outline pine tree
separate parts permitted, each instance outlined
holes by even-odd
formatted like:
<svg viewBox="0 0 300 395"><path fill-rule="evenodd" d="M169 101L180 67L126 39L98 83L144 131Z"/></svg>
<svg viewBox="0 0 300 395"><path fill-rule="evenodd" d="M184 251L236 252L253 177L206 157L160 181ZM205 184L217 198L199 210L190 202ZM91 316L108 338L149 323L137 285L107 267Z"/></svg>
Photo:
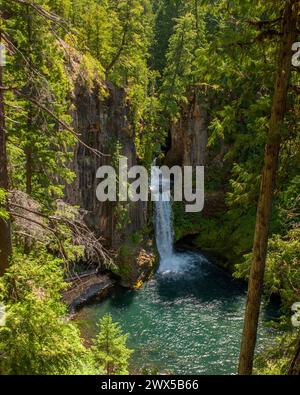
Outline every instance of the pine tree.
<svg viewBox="0 0 300 395"><path fill-rule="evenodd" d="M27 193L41 201L48 201L62 195L62 188L57 181L59 179L72 180L72 172L65 166L71 156L70 148L76 139L60 125L60 120L68 123L71 119L68 113L68 103L67 99L70 89L70 85L64 69L64 53L45 18L28 4L16 4L12 2L6 5L6 13L11 16L5 21L6 28L9 32L10 39L18 49L10 59L7 65L5 76L9 80L7 84L13 85L17 88L7 93L7 100L10 105L7 118L14 121L7 122L7 128L9 140L12 144L8 144L9 153L15 160L15 166L18 171L11 174L11 183L13 187L26 190ZM40 5L47 7L45 1L40 1Z"/></svg>
<svg viewBox="0 0 300 395"><path fill-rule="evenodd" d="M282 138L282 128L286 112L288 88L291 71L291 49L296 37L299 4L299 0L288 0L286 2L282 22L282 39L278 59L278 67L276 76L270 122L267 143L265 147L264 166L262 172L262 176L259 200L258 205L253 250L253 255L249 280L248 291L243 334L239 364L239 374L246 375L252 374L254 354L257 332L257 328L263 289L264 277L268 243L269 229L276 176L277 175L280 149Z"/></svg>
<svg viewBox="0 0 300 395"><path fill-rule="evenodd" d="M175 19L179 17L180 1L174 0L152 0L153 6L155 11L155 15L154 40L152 48L153 56L153 67L161 73L164 69L166 65L166 55L168 48L169 40L173 32L174 27L175 23Z"/></svg>
<svg viewBox="0 0 300 395"><path fill-rule="evenodd" d="M12 258L12 263L0 282L0 300L6 307L7 317L5 326L0 328L0 374L45 374L74 374L89 365L89 353L83 345L78 328L66 318L66 307L61 301L61 291L65 289L66 285L63 280L63 272L60 259L54 258L43 250L27 256L15 253Z"/></svg>
<svg viewBox="0 0 300 395"><path fill-rule="evenodd" d="M179 105L186 100L187 87L192 83L193 64L195 57L195 41L196 37L195 20L194 16L190 13L188 13L177 19L174 29L174 33L170 38L168 51L166 56L167 60L167 65L164 72L164 79L162 87L162 92L161 99L167 113L171 118L175 118L178 114Z"/></svg>
<svg viewBox="0 0 300 395"><path fill-rule="evenodd" d="M106 314L99 322L98 326L99 328L99 333L93 342L92 351L95 363L97 367L103 368L108 375L121 375L128 374L128 362L132 351L126 345L128 335L123 335L121 330L118 324L113 322L110 314Z"/></svg>
<svg viewBox="0 0 300 395"><path fill-rule="evenodd" d="M2 214L7 211L7 198L6 194L9 186L8 163L7 150L7 135L5 119L5 106L3 86L3 76L4 64L0 64L0 192L1 196L0 203L0 276L3 275L9 264L9 260L11 255L12 249L11 226L9 215L8 217ZM2 33L0 29L0 45L2 43ZM1 20L0 28L2 29L3 20Z"/></svg>

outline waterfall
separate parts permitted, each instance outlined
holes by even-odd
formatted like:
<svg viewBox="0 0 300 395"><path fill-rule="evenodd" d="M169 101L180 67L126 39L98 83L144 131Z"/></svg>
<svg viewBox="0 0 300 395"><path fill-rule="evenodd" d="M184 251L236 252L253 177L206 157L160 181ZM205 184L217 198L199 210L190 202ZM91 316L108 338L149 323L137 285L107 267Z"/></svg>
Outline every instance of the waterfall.
<svg viewBox="0 0 300 395"><path fill-rule="evenodd" d="M178 272L183 263L182 257L174 251L173 245L174 241L173 218L172 203L170 187L170 181L162 179L162 174L158 167L153 167L151 175L151 190L152 194L155 198L154 220L155 228L156 243L160 258L159 272Z"/></svg>
<svg viewBox="0 0 300 395"><path fill-rule="evenodd" d="M160 200L155 203L155 225L156 241L157 247L161 260L163 261L168 258L170 258L174 254L173 249L173 233L172 210L170 196L170 192L164 192L159 194Z"/></svg>

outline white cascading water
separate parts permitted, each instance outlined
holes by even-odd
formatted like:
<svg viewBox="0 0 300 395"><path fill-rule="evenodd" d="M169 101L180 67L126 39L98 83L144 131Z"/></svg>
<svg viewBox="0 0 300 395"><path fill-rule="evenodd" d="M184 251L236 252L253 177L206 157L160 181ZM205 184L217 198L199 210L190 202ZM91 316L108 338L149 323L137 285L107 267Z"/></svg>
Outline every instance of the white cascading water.
<svg viewBox="0 0 300 395"><path fill-rule="evenodd" d="M160 177L161 173L157 167L152 168L151 183L151 190L152 194L159 197L159 201L155 201L154 219L156 239L156 243L160 258L159 272L176 272L180 271L183 264L183 255L180 256L174 251L173 244L174 233L173 228L173 217L171 195L170 186L168 181L166 181Z"/></svg>

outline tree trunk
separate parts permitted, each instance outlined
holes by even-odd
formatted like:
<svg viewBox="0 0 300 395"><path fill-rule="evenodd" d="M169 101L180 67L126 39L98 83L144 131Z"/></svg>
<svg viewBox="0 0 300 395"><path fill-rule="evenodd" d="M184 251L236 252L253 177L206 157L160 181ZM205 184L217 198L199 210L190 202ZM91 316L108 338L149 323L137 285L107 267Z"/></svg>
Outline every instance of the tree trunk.
<svg viewBox="0 0 300 395"><path fill-rule="evenodd" d="M290 366L288 373L288 375L300 375L300 337L299 339L296 348L295 356L294 357Z"/></svg>
<svg viewBox="0 0 300 395"><path fill-rule="evenodd" d="M29 139L29 142L25 149L26 163L26 192L30 197L32 193L32 187L33 167L32 142ZM32 117L32 107L30 103L29 106L27 118L27 128L30 132L33 126Z"/></svg>
<svg viewBox="0 0 300 395"><path fill-rule="evenodd" d="M0 88L0 187L6 191L8 190L8 173L7 162L6 141L5 122L4 103L4 99L3 90ZM2 276L8 266L9 262L9 258L11 254L12 250L10 220L4 220L0 218L0 276ZM0 64L0 87L4 87L3 86L3 68ZM1 41L1 31L0 33L0 43Z"/></svg>
<svg viewBox="0 0 300 395"><path fill-rule="evenodd" d="M271 214L274 187L278 164L281 139L281 131L286 111L286 107L288 86L291 70L292 46L296 38L296 29L298 14L299 0L288 0L286 4L283 16L282 25L282 40L279 54L278 67L274 91L268 139L265 149L264 162L257 213L252 262L249 280L244 326L239 363L239 375L251 375L252 373L259 315L262 293L268 242L268 231Z"/></svg>
<svg viewBox="0 0 300 395"><path fill-rule="evenodd" d="M32 185L33 167L33 163L32 150L31 146L27 146L25 149L26 165L26 192L30 197L32 194ZM31 238L25 235L24 240L24 252L25 254L29 254L31 247Z"/></svg>
<svg viewBox="0 0 300 395"><path fill-rule="evenodd" d="M196 23L196 45L199 47L201 44L200 30L199 21L198 2L198 0L194 0L194 12Z"/></svg>
<svg viewBox="0 0 300 395"><path fill-rule="evenodd" d="M33 194L32 193L32 176L33 172L32 159L32 151L31 147L27 147L25 150L26 158L26 193L29 195Z"/></svg>

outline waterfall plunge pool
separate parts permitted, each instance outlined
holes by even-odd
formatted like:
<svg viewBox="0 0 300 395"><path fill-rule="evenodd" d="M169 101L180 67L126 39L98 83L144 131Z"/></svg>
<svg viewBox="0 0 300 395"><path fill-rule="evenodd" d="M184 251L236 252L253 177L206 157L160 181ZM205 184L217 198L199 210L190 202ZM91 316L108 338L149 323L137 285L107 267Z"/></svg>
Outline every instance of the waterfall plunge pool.
<svg viewBox="0 0 300 395"><path fill-rule="evenodd" d="M77 316L83 334L88 339L95 336L99 319L106 313L110 313L115 321L119 322L124 332L129 334L128 346L134 350L130 367L130 373L154 372L176 374L222 375L236 373L243 324L246 295L245 286L231 278L229 274L213 264L200 254L187 251L179 253L173 249L173 219L170 184L162 179L160 170L154 167L152 175L151 190L158 198L155 202L154 221L157 247L160 257L159 273L139 290L118 289L107 299L99 304L87 306ZM259 327L257 350L271 344L274 337L271 329L263 324L276 316L275 310L268 306L264 306Z"/></svg>
<svg viewBox="0 0 300 395"><path fill-rule="evenodd" d="M95 336L97 329L96 323L105 314L109 312L115 321L119 322L124 332L129 334L128 344L134 351L131 360L130 373L141 373L143 369L173 374L198 374L202 375L235 374L237 369L237 364L243 323L246 294L246 290L244 285L234 280L223 270L211 263L205 258L199 254L187 252L175 254L167 259L172 265L172 259L176 259L177 272L166 271L158 274L139 290L115 289L109 297L100 303L84 307L77 315L77 319L84 337L88 340ZM272 343L274 336L273 330L265 325L266 321L276 317L277 309L271 306L264 306L262 310L262 317L259 328L258 343L259 350Z"/></svg>

